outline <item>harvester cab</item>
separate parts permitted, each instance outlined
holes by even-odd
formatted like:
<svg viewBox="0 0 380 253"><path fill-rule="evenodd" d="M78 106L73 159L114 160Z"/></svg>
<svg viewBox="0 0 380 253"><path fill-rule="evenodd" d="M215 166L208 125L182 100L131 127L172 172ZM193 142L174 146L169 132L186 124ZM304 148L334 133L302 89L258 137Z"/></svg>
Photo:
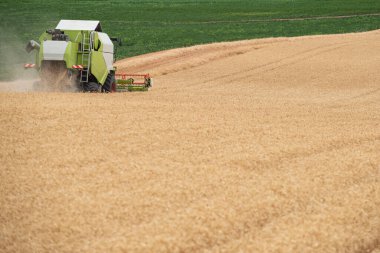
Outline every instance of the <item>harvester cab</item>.
<svg viewBox="0 0 380 253"><path fill-rule="evenodd" d="M49 88L55 90L76 90L89 92L146 91L152 86L152 80L148 74L137 75L135 74L117 73L114 66L116 47L121 45L121 40L117 38L110 38L107 34L102 32L100 21L71 20L61 20L55 29L48 30L41 35L38 42L31 40L26 47L27 52L36 51L35 59L35 63L31 64L25 64L24 68L34 68L38 70L41 80L37 85L41 88Z"/></svg>

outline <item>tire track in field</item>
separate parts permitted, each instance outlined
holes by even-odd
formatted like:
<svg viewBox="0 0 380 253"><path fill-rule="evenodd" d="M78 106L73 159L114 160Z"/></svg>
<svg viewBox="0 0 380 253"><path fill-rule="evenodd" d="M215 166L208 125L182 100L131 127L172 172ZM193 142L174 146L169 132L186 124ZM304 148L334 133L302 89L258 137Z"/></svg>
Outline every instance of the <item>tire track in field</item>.
<svg viewBox="0 0 380 253"><path fill-rule="evenodd" d="M335 44L332 48L320 51L318 50L313 51L313 52L317 51L317 53L303 56L304 57L299 58L293 57L295 58L287 58L283 59L284 63L277 66L266 69L262 71L258 71L258 73L266 73L274 70L290 66L298 63L304 60L310 59L317 56L334 51L338 49L343 48L345 43L344 43L340 46L335 46ZM248 74L244 76L243 76L232 80L239 81L245 79L250 78L256 75L257 73L253 73L255 74ZM261 69L254 69L255 71Z"/></svg>
<svg viewBox="0 0 380 253"><path fill-rule="evenodd" d="M255 248L251 249L240 250L243 252L263 252L261 242L265 240L272 245L274 238L281 238L280 243L283 243L291 238L281 237L281 232L293 229L298 225L297 222L304 224L324 220L334 220L332 221L340 220L345 218L345 212L334 212L336 201L331 198L331 196L340 195L347 199L351 197L350 204L356 207L361 206L375 206L361 198L363 193L374 195L373 190L367 190L368 182L367 178L361 178L352 185L347 185L333 192L328 192L322 197L324 207L321 207L320 201L316 200L313 195L308 202L307 200L306 206L303 210L295 208L294 212L288 212L268 222L262 227L260 231L249 231L237 240L232 240L223 246L224 252L230 252L237 248L241 249L247 246ZM351 241L347 241L345 245L340 245L339 250L342 250L342 246L348 249L356 247L356 251L351 252L364 252L379 253L374 251L379 247L378 239L373 237L369 239L362 236ZM315 238L304 236L315 232L312 227L309 227L297 235L297 239L293 233L292 238L293 244L304 243L307 241L315 243ZM316 205L320 210L318 215L325 214L323 218L313 215L310 211ZM357 207L354 211L356 216L361 216L364 211ZM374 190L376 183L375 179L369 181ZM329 245L331 250L331 241L330 245L322 240L317 243ZM285 250L282 248L281 252L294 252L294 250ZM331 206L326 209L326 198ZM351 217L350 222L356 222L355 218ZM365 242L361 245L357 245L358 241ZM329 251L318 251L316 248L315 252L331 252ZM335 238L334 243L340 243ZM301 197L298 203L302 203ZM331 229L330 227L326 227L325 229ZM276 250L271 252L277 252L280 250ZM322 232L323 228L319 227ZM293 174L297 175L294 171ZM334 252L338 249L336 248ZM342 252L347 252L343 250Z"/></svg>
<svg viewBox="0 0 380 253"><path fill-rule="evenodd" d="M134 72L144 71L146 69L160 69L156 76L160 76L168 74L172 74L178 72L190 69L204 65L210 62L220 60L232 56L245 53L251 50L251 46L247 45L239 45L233 49L229 47L225 48L221 47L212 47L208 48L207 46L198 50L191 50L194 48L189 48L181 53L176 54L162 57L160 60L154 59L133 68ZM118 64L124 66L123 62L121 60ZM126 67L120 67L120 70L124 70ZM207 57L204 55L211 55ZM193 59L199 57L199 59Z"/></svg>
<svg viewBox="0 0 380 253"><path fill-rule="evenodd" d="M211 62L221 60L226 58L244 54L256 50L265 48L269 46L274 46L275 44L297 40L297 41L313 39L317 38L319 36L300 36L302 37L284 38L277 38L253 40L249 40L241 42L237 41L233 42L226 42L215 44L210 44L194 46L186 48L174 49L152 53L142 56L138 56L118 61L116 64L120 71L135 72L145 72L149 71L153 76L157 77L184 71L202 66ZM244 73L247 69L243 70L232 74ZM276 63L276 61L267 64ZM206 79L206 81L210 81L210 79Z"/></svg>
<svg viewBox="0 0 380 253"><path fill-rule="evenodd" d="M202 84L195 84L191 86L201 85L218 81L228 82L229 84L234 81L238 81L254 76L254 74L248 74L242 75L245 73L255 71L256 75L258 70L259 74L263 68L264 69L262 72L266 72L282 67L288 66L292 64L298 63L300 61L313 57L317 56L321 54L330 52L342 47L349 43L342 43L338 44L332 44L320 46L297 53L286 57L263 64L258 66L246 68L230 73L218 76L214 78L205 80ZM275 66L269 69L270 70L265 70L265 68ZM237 78L233 76L238 76ZM278 66L275 65L281 64ZM302 57L299 59L297 58ZM190 85L186 86L189 87Z"/></svg>
<svg viewBox="0 0 380 253"><path fill-rule="evenodd" d="M361 94L347 98L344 98L333 101L330 102L335 103L337 103L337 105L333 105L327 107L331 108L340 108L352 105L353 104L359 102L355 102L355 100L370 96L375 94L379 93L380 89L380 88L377 88L370 91L365 92ZM370 104L375 103L380 101L376 100L374 101L365 101L364 104ZM342 102L344 104L338 104ZM343 102L347 102L349 103L345 103ZM363 104L362 102L361 104Z"/></svg>
<svg viewBox="0 0 380 253"><path fill-rule="evenodd" d="M372 136L368 137L362 137L345 141L347 140L338 140L325 143L322 145L311 147L308 149L302 149L302 151L296 149L292 151L288 151L284 154L279 154L273 155L272 159L267 161L256 161L252 164L250 163L240 166L241 168L245 169L260 168L265 169L272 168L270 169L277 168L282 163L280 162L289 161L295 159L305 158L327 152L335 151L346 148L346 147L359 146L369 142L375 142L380 141L380 136ZM242 160L231 160L231 166L237 166L241 165ZM271 160L274 158L276 160Z"/></svg>
<svg viewBox="0 0 380 253"><path fill-rule="evenodd" d="M375 93L378 93L380 90L380 88L379 88L372 90L361 94L350 98L348 98L349 100L365 97L371 95Z"/></svg>

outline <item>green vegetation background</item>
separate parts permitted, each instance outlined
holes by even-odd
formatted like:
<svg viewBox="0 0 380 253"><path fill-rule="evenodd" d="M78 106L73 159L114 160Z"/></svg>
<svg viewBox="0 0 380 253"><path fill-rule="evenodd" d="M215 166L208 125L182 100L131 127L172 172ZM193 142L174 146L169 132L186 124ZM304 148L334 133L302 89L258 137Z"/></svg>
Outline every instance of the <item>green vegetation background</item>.
<svg viewBox="0 0 380 253"><path fill-rule="evenodd" d="M335 33L357 32L380 29L380 15L374 16L369 16L348 17L340 19L319 19L280 21L275 19L371 14L380 14L380 0L230 0L163 0L159 1L147 0L113 0L109 1L99 0L82 1L68 0L63 1L45 0L1 0L0 5L0 79L13 79L17 74L17 70L26 61L32 62L33 54L27 55L24 48L29 39L37 40L40 34L44 31L55 27L60 19L71 19L100 20L104 31L111 36L122 38L124 45L118 49L118 59L122 58L167 49L181 47L204 43L268 37L290 36Z"/></svg>

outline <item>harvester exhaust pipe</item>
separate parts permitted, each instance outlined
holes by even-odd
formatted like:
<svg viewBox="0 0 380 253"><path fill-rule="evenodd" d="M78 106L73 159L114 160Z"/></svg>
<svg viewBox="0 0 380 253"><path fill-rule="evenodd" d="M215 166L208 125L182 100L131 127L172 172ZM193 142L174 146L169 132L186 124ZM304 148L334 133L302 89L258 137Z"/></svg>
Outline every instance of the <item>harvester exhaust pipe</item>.
<svg viewBox="0 0 380 253"><path fill-rule="evenodd" d="M32 50L36 49L39 50L40 48L40 44L33 40L30 40L25 49L26 49L26 50L29 54Z"/></svg>

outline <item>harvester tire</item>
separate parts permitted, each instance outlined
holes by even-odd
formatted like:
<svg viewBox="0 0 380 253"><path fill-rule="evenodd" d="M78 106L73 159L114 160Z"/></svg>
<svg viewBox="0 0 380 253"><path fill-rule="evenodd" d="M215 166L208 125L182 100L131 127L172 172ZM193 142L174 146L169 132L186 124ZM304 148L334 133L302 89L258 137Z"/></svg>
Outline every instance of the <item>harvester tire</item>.
<svg viewBox="0 0 380 253"><path fill-rule="evenodd" d="M94 82L90 82L85 85L84 86L84 91L87 92L99 92L100 90L100 85L98 83Z"/></svg>
<svg viewBox="0 0 380 253"><path fill-rule="evenodd" d="M102 87L102 92L106 92L106 93L114 91L113 90L113 85L115 82L115 77L113 73L109 73L107 77L105 82Z"/></svg>

